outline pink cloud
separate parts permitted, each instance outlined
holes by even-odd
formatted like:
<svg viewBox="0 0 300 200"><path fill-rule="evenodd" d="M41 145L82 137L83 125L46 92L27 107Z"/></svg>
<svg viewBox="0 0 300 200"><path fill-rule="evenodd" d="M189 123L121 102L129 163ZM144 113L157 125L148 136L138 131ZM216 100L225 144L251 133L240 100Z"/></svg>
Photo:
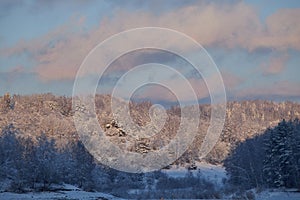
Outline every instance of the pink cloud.
<svg viewBox="0 0 300 200"><path fill-rule="evenodd" d="M249 45L249 49L254 49L259 47L263 47L272 48L280 50L285 50L290 48L293 49L300 50L300 21L299 23L300 15L300 8L295 8L293 9L282 9L278 11L272 15L267 18L266 22L266 26L264 30L261 34L256 37L252 37Z"/></svg>
<svg viewBox="0 0 300 200"><path fill-rule="evenodd" d="M288 55L287 54L283 54L283 55L276 57L272 57L268 62L263 64L262 67L264 71L263 72L264 75L273 75L281 73L286 67L286 63L288 59Z"/></svg>
<svg viewBox="0 0 300 200"><path fill-rule="evenodd" d="M233 73L221 71L221 73L225 87L227 91L231 91L236 89L236 87L240 85L243 81L242 78L239 77L233 74Z"/></svg>
<svg viewBox="0 0 300 200"><path fill-rule="evenodd" d="M201 44L205 46L221 46L225 48L231 48L240 47L245 48L251 51L257 48L264 47L285 50L289 48L300 49L300 24L298 19L300 18L300 9L288 9L280 10L268 18L265 24L261 22L255 9L242 2L241 3L220 6L212 3L207 5L189 5L157 16L151 13L142 13L138 12L132 13L126 12L119 10L115 16L109 19L103 19L99 26L86 33L76 30L75 32L73 27L80 27L84 25L84 16L69 24L59 27L40 38L29 41L21 41L15 46L9 49L4 49L0 54L11 55L18 54L24 52L28 52L38 63L34 70L42 80L47 81L52 80L73 79L81 63L90 50L106 38L118 32L132 28L148 26L157 26L174 29L183 32L197 40ZM278 64L269 69L270 74L281 70L280 62L274 62ZM172 41L161 41L168 45L172 45ZM119 45L132 45L128 43Z"/></svg>

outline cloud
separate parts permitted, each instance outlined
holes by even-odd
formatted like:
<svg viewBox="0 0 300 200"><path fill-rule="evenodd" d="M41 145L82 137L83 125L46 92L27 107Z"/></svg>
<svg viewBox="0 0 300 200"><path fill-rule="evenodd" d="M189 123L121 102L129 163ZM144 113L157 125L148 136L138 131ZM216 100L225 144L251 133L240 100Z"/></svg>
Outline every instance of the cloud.
<svg viewBox="0 0 300 200"><path fill-rule="evenodd" d="M223 71L221 71L221 73L223 80L225 86L227 90L233 90L243 82L242 78L241 78L234 74L229 72Z"/></svg>
<svg viewBox="0 0 300 200"><path fill-rule="evenodd" d="M192 78L185 81L189 81L192 87L195 94L191 93L187 90L186 85L179 80L175 79L173 79L167 80L167 84L170 85L176 85L176 91L171 91L164 87L155 85L145 87L145 88L141 89L135 97L138 99L148 99L158 101L165 101L174 102L178 100L177 98L181 97L180 101L185 102L192 101L190 100L194 99L194 95L196 95L198 99L201 99L209 96L209 93L204 81L201 79L196 79Z"/></svg>
<svg viewBox="0 0 300 200"><path fill-rule="evenodd" d="M300 26L299 22L300 14L300 9L288 9L280 10L269 17L265 23L260 20L256 10L252 7L242 2L233 4L228 4L200 3L188 4L158 15L154 13L142 11L130 12L121 9L115 10L116 15L110 18L103 18L98 27L94 28L87 32L77 31L74 27L80 27L84 21L82 18L75 22L61 26L44 36L40 38L29 41L21 41L15 46L9 49L4 49L1 53L5 52L6 55L13 55L20 54L25 52L35 60L37 64L34 70L43 81L69 79L73 79L81 63L90 50L100 42L112 35L121 31L132 28L148 26L159 26L174 29L185 33L195 39L205 47L212 46L216 46L224 48L244 48L250 51L260 48L272 48L280 50L285 50L291 48L300 50ZM161 41L168 45L172 45L172 41ZM273 72L280 70L280 67L273 67ZM118 45L132 45L127 43Z"/></svg>
<svg viewBox="0 0 300 200"><path fill-rule="evenodd" d="M144 99L152 99L160 101L169 101L173 102L177 100L176 97L175 91L166 91L166 88L158 87L149 87L138 94L137 98ZM201 78L189 78L185 80L190 82L197 99L204 99L210 96L205 80ZM190 94L186 87L186 85L179 80L175 79L167 79L167 85L176 85L176 92L181 94L179 95L183 97L182 101L188 102L192 99L194 94ZM230 92L235 91L235 87L241 83L242 79L235 75L228 72L222 72L222 76L226 90ZM211 84L218 81L214 81L219 77L215 74L208 78L210 79L209 83ZM216 89L217 85L212 85L210 86L212 89Z"/></svg>
<svg viewBox="0 0 300 200"><path fill-rule="evenodd" d="M262 84L260 87L256 87L246 88L239 92L235 94L238 97L264 96L265 97L274 95L283 96L300 96L300 90L299 83L292 82L288 81L278 81L268 85L266 84L262 86Z"/></svg>
<svg viewBox="0 0 300 200"><path fill-rule="evenodd" d="M27 74L24 67L22 66L13 66L10 70L2 72L0 72L1 85L2 90L8 89L12 88L11 87L17 79L21 76L25 74Z"/></svg>
<svg viewBox="0 0 300 200"><path fill-rule="evenodd" d="M251 42L249 45L249 49L253 49L257 48L262 47L272 48L280 50L293 49L300 50L300 24L299 20L300 16L300 8L295 8L293 9L281 9L272 15L267 18L266 22L266 26L263 32L256 37L252 37Z"/></svg>
<svg viewBox="0 0 300 200"><path fill-rule="evenodd" d="M69 23L58 27L54 30L43 36L29 41L22 40L16 45L11 48L0 49L0 55L5 57L14 56L18 56L23 54L28 55L37 64L32 71L37 74L41 80L46 81L50 80L73 79L75 76L79 66L82 61L84 57L92 47L86 39L84 39L84 36L80 28L84 19L82 16L77 19L73 18Z"/></svg>
<svg viewBox="0 0 300 200"><path fill-rule="evenodd" d="M263 64L262 67L263 71L263 75L273 75L280 74L286 67L286 62L287 62L289 57L288 55L284 53L284 54L277 57L271 57L269 61L268 62Z"/></svg>

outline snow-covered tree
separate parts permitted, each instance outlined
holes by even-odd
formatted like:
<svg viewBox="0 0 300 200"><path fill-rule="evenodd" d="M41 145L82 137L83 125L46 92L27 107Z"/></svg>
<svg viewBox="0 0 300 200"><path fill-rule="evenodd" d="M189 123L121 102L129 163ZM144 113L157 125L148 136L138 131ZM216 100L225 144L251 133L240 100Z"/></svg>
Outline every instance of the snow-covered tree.
<svg viewBox="0 0 300 200"><path fill-rule="evenodd" d="M15 171L16 165L16 161L19 160L20 155L19 148L20 146L18 141L16 137L16 133L13 126L9 125L2 130L0 141L0 177L4 178L5 177L13 178L15 176L16 170Z"/></svg>
<svg viewBox="0 0 300 200"><path fill-rule="evenodd" d="M73 150L74 158L75 162L74 169L74 179L76 183L79 187L83 187L87 189L91 188L93 183L92 182L92 171L95 167L95 164L93 156L86 150L82 142L79 141L74 145Z"/></svg>
<svg viewBox="0 0 300 200"><path fill-rule="evenodd" d="M229 157L225 160L224 164L230 176L230 183L245 188L249 188L265 186L270 187L285 187L289 188L294 187L300 187L300 125L299 120L291 121L281 121L276 128L269 128L262 134L256 137L246 140L238 145L232 152Z"/></svg>
<svg viewBox="0 0 300 200"><path fill-rule="evenodd" d="M34 174L36 181L43 184L43 189L47 189L52 183L58 183L59 181L59 175L56 169L56 167L57 163L55 163L55 159L57 155L57 153L54 140L49 140L44 133L38 139L38 144L32 156L34 156L33 159L34 167L33 165Z"/></svg>
<svg viewBox="0 0 300 200"><path fill-rule="evenodd" d="M278 126L271 130L270 138L265 142L266 150L266 155L265 155L263 171L264 171L267 183L271 186L276 187L291 187L295 186L295 178L297 170L297 164L295 158L296 158L293 149L296 145L294 135L295 137L295 130L291 121L287 122L284 120L278 124Z"/></svg>
<svg viewBox="0 0 300 200"><path fill-rule="evenodd" d="M255 187L259 187L263 185L263 179L262 168L263 164L262 159L264 156L263 142L262 142L266 135L261 135L263 136L258 136L247 140L242 143L240 143L225 161L224 164L226 169L230 176L230 183L238 187L247 189Z"/></svg>

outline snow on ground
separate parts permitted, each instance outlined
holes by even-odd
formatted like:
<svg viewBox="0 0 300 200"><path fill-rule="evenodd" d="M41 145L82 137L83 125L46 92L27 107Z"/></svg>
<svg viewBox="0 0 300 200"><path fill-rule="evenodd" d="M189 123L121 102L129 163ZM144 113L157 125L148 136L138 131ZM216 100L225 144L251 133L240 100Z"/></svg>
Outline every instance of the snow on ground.
<svg viewBox="0 0 300 200"><path fill-rule="evenodd" d="M4 193L0 193L0 200L21 200L19 199L26 200L32 199L49 200L53 200L53 199L57 200L61 199L68 200L85 200L102 199L115 200L120 199L111 195L95 192L95 193L80 191L71 191L65 192L49 192L33 193L19 194L6 192Z"/></svg>
<svg viewBox="0 0 300 200"><path fill-rule="evenodd" d="M196 176L199 170L201 174L201 175L208 180L217 185L222 186L223 184L223 179L225 179L227 178L226 171L224 167L220 165L214 165L202 162L196 162L197 170L189 170ZM171 169L167 169L161 170L169 176L172 177L177 178L175 177L181 178L185 176L187 174L188 170L184 167L175 167L173 165Z"/></svg>
<svg viewBox="0 0 300 200"><path fill-rule="evenodd" d="M6 192L0 193L0 200L21 200L19 199L26 200L38 199L41 200L101 200L99 199L108 200L120 200L122 199L111 195L97 192L86 192L74 186L70 185L64 185L63 189L62 191L52 192L32 192L21 194Z"/></svg>
<svg viewBox="0 0 300 200"><path fill-rule="evenodd" d="M256 200L300 200L300 192L292 192L274 191L265 191L256 195Z"/></svg>

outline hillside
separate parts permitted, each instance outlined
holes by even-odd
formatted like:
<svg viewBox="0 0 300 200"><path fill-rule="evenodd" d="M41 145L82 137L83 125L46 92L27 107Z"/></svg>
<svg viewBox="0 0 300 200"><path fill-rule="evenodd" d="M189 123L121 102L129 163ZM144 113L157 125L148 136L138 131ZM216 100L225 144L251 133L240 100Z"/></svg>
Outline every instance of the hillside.
<svg viewBox="0 0 300 200"><path fill-rule="evenodd" d="M0 98L0 129L11 125L22 133L19 137L30 138L34 140L43 133L48 137L55 140L58 147L61 147L72 141L78 141L78 136L73 121L72 99L67 97L44 94L25 96L15 95L11 96L8 94ZM227 105L226 120L224 129L220 139L215 147L205 160L211 163L221 163L227 156L231 149L241 142L260 134L269 127L274 127L277 123L283 119L292 119L300 117L300 104L291 102L274 103L276 102L255 100L256 101L229 102ZM110 96L106 95L97 95L95 102L98 120L102 128L106 130L106 135L117 145L127 150L143 153L153 150L161 148L170 141L176 132L180 119L180 108L175 106L167 110L168 115L167 122L162 129L161 133L150 139L142 139L139 141L131 137L114 122L110 108ZM209 124L210 114L210 109L209 105L200 105L201 114L199 130L196 139L191 147L177 163L192 163L197 160L198 152L201 142ZM134 122L141 126L146 125L150 120L148 112L152 104L148 102L131 103L131 116Z"/></svg>

